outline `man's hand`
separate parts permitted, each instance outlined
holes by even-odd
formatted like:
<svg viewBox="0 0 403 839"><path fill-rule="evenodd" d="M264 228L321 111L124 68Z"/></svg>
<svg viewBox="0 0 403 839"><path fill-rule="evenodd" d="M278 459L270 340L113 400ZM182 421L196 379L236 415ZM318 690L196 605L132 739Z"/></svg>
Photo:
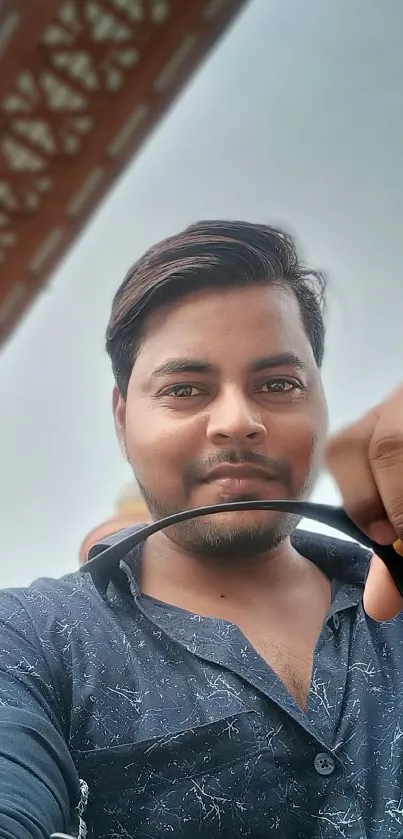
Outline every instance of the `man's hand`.
<svg viewBox="0 0 403 839"><path fill-rule="evenodd" d="M327 465L339 487L346 512L363 531L380 544L391 544L399 538L403 540L403 387L399 387L392 395L369 411L364 417L329 439L327 451ZM384 564L377 556L372 559L364 595L364 609L375 620L388 620L403 609L403 602Z"/></svg>

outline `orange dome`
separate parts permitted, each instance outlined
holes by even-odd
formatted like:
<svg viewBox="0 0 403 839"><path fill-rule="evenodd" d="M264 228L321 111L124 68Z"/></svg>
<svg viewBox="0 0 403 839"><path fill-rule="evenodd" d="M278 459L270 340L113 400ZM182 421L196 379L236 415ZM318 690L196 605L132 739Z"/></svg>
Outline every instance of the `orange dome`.
<svg viewBox="0 0 403 839"><path fill-rule="evenodd" d="M87 562L89 551L95 544L108 536L134 524L148 521L148 512L143 502L139 499L131 499L131 503L126 502L123 511L121 507L117 515L98 525L90 531L84 539L80 547L79 554L79 562L81 566Z"/></svg>

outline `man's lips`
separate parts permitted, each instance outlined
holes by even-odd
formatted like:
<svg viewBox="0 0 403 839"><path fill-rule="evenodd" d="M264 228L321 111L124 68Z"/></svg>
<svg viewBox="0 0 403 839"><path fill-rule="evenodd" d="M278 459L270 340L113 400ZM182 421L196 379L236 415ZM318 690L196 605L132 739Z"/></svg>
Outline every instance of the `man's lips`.
<svg viewBox="0 0 403 839"><path fill-rule="evenodd" d="M231 465L233 464L221 464L207 473L203 480L204 484L218 481L231 483L246 482L250 483L260 481L273 481L278 480L278 476L271 473L261 467L253 465L245 464Z"/></svg>

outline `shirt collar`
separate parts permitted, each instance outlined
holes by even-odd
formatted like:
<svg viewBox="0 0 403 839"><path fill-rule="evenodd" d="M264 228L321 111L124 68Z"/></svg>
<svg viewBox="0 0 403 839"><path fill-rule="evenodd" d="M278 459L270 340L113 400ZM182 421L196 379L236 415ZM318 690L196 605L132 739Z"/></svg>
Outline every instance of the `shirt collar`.
<svg viewBox="0 0 403 839"><path fill-rule="evenodd" d="M363 586L367 575L369 560L371 555L369 551L361 547L357 543L304 530L298 528L293 533L291 541L296 550L320 568L330 579L357 586ZM102 569L94 562L90 573L94 583L100 594L104 597L110 583L114 583L119 589L128 589L129 583L132 594L139 593L139 570L140 546L122 557L121 561ZM116 544L130 534L140 530L146 524L137 524L106 537L91 548L88 554L88 560L94 559L109 547Z"/></svg>

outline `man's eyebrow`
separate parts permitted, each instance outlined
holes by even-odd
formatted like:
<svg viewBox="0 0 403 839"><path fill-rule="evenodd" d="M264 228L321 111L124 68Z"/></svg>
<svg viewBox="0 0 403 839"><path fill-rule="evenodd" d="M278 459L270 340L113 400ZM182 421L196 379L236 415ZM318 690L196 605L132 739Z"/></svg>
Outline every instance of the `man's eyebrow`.
<svg viewBox="0 0 403 839"><path fill-rule="evenodd" d="M274 369L280 367L290 367L303 372L307 372L307 366L294 352L286 352L262 357L253 362L250 369L254 372L262 371L268 369Z"/></svg>
<svg viewBox="0 0 403 839"><path fill-rule="evenodd" d="M202 360L189 358L172 358L163 363L152 371L152 378L160 378L171 375L180 374L216 374L220 371L217 366ZM280 367L287 366L305 372L307 368L305 363L294 353L290 352L286 352L278 354L266 356L256 359L250 366L251 372L257 372Z"/></svg>
<svg viewBox="0 0 403 839"><path fill-rule="evenodd" d="M211 364L201 360L188 358L174 358L168 360L153 370L152 375L155 379L174 374L189 373L204 374L217 372L217 367Z"/></svg>

